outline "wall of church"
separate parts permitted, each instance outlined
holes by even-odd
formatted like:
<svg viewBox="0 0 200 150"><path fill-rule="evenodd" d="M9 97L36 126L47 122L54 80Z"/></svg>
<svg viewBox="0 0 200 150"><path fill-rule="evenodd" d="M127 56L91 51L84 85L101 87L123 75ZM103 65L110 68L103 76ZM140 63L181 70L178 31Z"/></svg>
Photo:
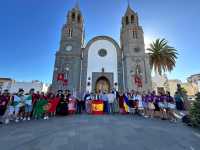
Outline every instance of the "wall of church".
<svg viewBox="0 0 200 150"><path fill-rule="evenodd" d="M104 68L104 71L107 72L112 72L114 75L114 82L118 83L118 77L117 60L117 50L115 46L112 42L108 41L109 40L99 39L101 40L94 41L90 46L88 52L88 59L87 76L87 82L89 82L88 78L91 78L92 80L92 73L95 72L102 72L102 68ZM99 54L99 50L102 50L100 49L105 49L107 52L106 56L102 57ZM87 86L87 90L90 91L92 90L92 84L89 86Z"/></svg>

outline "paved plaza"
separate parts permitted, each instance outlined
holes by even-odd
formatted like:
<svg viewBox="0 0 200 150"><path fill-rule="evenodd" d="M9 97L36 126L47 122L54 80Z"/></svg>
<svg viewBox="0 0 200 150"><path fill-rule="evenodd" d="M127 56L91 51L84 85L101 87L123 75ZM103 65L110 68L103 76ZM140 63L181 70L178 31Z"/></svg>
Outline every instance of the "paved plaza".
<svg viewBox="0 0 200 150"><path fill-rule="evenodd" d="M40 120L40 121L21 122L17 124L13 123L8 125L0 125L0 149L3 150L199 150L200 144L200 132L188 127L181 123L171 123L168 121L164 121L156 119L145 119L141 117L134 116L110 115L97 116L85 115L75 115L77 116L72 116L51 118L49 121Z"/></svg>

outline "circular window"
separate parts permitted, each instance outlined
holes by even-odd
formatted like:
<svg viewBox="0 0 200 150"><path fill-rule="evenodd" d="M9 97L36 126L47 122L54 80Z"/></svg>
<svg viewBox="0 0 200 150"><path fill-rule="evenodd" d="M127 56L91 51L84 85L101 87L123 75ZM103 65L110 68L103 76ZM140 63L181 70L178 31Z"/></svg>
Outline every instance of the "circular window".
<svg viewBox="0 0 200 150"><path fill-rule="evenodd" d="M107 51L104 49L100 49L98 52L99 56L104 57L107 55Z"/></svg>

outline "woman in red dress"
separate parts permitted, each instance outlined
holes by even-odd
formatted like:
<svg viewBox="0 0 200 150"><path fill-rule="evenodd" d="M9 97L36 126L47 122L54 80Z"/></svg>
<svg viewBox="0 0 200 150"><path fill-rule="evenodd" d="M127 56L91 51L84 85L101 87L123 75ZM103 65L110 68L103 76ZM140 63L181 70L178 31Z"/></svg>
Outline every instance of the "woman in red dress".
<svg viewBox="0 0 200 150"><path fill-rule="evenodd" d="M48 111L50 116L52 117L56 115L56 109L58 105L60 99L58 97L54 97L56 96L52 93L51 92L48 99L48 103L50 104L50 107Z"/></svg>

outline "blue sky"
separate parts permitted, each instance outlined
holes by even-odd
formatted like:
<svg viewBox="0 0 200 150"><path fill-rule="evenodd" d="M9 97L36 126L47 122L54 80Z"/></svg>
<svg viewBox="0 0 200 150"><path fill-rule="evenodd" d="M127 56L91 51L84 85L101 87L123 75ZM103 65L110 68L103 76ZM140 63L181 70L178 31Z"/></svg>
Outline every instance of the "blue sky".
<svg viewBox="0 0 200 150"><path fill-rule="evenodd" d="M0 77L10 77L14 79L26 81L37 80L50 83L52 79L53 69L55 58L55 53L58 49L60 40L60 33L62 25L65 23L67 13L75 4L77 0L0 0ZM147 43L156 38L166 38L169 42L170 45L176 47L179 51L179 56L175 70L169 74L169 78L175 78L184 80L192 74L200 73L200 62L199 64L200 52L199 46L200 38L199 39L200 31L200 1L196 0L167 0L163 1L159 0L130 0L131 6L139 15L140 19L140 24L142 25ZM86 42L95 36L100 35L107 35L112 37L119 42L121 22L121 18L125 13L127 6L127 0L79 0L81 10L84 16L86 36Z"/></svg>

